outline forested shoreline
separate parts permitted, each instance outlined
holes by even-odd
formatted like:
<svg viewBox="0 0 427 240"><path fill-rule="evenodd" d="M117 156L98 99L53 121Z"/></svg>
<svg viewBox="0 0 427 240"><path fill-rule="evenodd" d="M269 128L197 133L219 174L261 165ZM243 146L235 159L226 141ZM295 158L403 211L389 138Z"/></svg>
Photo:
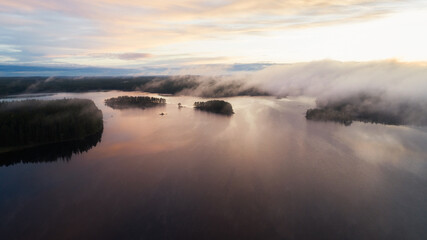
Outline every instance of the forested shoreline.
<svg viewBox="0 0 427 240"><path fill-rule="evenodd" d="M82 99L63 99L61 100L30 100L6 102L0 102L0 153L23 149L31 147L73 140L80 140L103 131L103 118L101 110L98 109L92 100Z"/></svg>
<svg viewBox="0 0 427 240"><path fill-rule="evenodd" d="M203 79L198 76L141 76L137 77L0 77L0 97L4 97L19 94L47 93L70 92L110 91L116 90L119 91L135 91L166 94L171 94L196 95L202 97L219 97L242 96L263 96L270 95L266 92L253 86L246 86L244 81L236 81L224 82L219 79L214 78L210 79Z"/></svg>
<svg viewBox="0 0 427 240"><path fill-rule="evenodd" d="M368 123L373 123L391 125L406 125L423 126L427 126L427 117L408 117L409 115L403 108L401 112L397 113L385 110L381 111L375 110L364 109L359 106L350 105L343 106L329 106L321 108L309 109L306 112L306 119L310 120L319 121L330 121L337 122L343 124L347 126L351 125L353 121L358 121Z"/></svg>

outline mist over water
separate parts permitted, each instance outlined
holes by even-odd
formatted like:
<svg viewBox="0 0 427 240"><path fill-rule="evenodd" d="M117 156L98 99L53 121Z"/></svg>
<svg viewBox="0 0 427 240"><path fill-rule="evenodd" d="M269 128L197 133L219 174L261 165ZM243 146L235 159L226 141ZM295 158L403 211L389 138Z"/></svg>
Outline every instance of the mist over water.
<svg viewBox="0 0 427 240"><path fill-rule="evenodd" d="M366 62L343 62L327 60L304 63L267 65L248 72L237 72L227 75L217 75L225 73L207 69L204 75L159 76L111 77L36 77L24 79L5 79L0 95L25 93L68 92L111 90L138 91L210 98L241 96L265 96L288 97L302 96L316 99L316 107L326 111L325 118L337 115L351 116L352 120L368 121L399 125L427 126L427 63L406 63L393 60Z"/></svg>
<svg viewBox="0 0 427 240"><path fill-rule="evenodd" d="M0 231L5 239L118 239L191 239L421 239L427 234L427 151L424 146L427 141L427 130L423 128L357 123L347 127L335 123L306 121L304 114L307 109L315 106L315 98L291 97L280 99L273 97L242 97L222 98L232 104L235 114L228 117L193 110L192 104L203 99L185 96L160 96L167 99L167 105L160 108L115 110L104 105L104 99L125 95L159 96L155 94L112 92L98 93L62 94L41 97L47 99L57 99L73 97L92 99L104 114L104 129L101 142L87 152L72 155L71 160L36 164L18 164L0 168ZM178 102L185 107L178 109Z"/></svg>
<svg viewBox="0 0 427 240"><path fill-rule="evenodd" d="M306 63L271 66L252 75L249 82L259 86L259 88L277 96L306 96L315 98L318 108L344 106L348 105L352 112L363 115L370 114L381 114L404 124L417 125L427 125L427 65L423 63L406 63L395 61L357 62L342 62L325 60Z"/></svg>

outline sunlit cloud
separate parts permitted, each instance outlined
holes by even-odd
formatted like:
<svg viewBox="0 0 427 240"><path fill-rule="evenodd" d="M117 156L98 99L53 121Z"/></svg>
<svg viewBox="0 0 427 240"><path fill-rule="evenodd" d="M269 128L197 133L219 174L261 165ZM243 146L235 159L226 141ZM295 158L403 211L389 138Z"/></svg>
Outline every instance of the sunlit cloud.
<svg viewBox="0 0 427 240"><path fill-rule="evenodd" d="M130 53L113 53L115 54L109 53L95 54L91 54L91 56L98 58L110 58L124 60L136 60L148 58L152 57L152 55L147 53L137 53L139 52L134 53L128 52Z"/></svg>
<svg viewBox="0 0 427 240"><path fill-rule="evenodd" d="M418 50L427 39L426 35L422 29L427 19L427 4L418 0L366 0L330 1L268 0L264 1L246 0L232 0L212 1L190 0L175 1L99 0L88 1L78 0L24 0L20 1L4 0L0 2L0 53L4 55L3 62L16 60L21 63L42 64L58 63L103 66L149 65L157 67L167 64L175 64L187 66L194 64L222 64L267 62L271 63L309 61L330 58L340 60L372 60L394 58L410 61L420 61L427 60L427 52Z"/></svg>

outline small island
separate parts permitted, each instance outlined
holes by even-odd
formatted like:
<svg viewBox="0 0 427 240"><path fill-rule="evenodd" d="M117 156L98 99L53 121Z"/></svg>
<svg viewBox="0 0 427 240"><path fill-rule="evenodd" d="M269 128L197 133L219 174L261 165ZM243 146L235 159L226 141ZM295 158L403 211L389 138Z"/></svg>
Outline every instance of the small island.
<svg viewBox="0 0 427 240"><path fill-rule="evenodd" d="M0 153L5 153L44 145L85 139L90 136L103 132L103 116L101 111L96 106L93 101L85 99L63 99L61 100L31 100L4 102L0 102Z"/></svg>
<svg viewBox="0 0 427 240"><path fill-rule="evenodd" d="M140 108L142 109L159 106L162 106L166 104L166 100L162 98L158 98L145 96L119 96L119 97L107 99L105 100L105 104L110 107L114 109Z"/></svg>
<svg viewBox="0 0 427 240"><path fill-rule="evenodd" d="M194 108L198 110L210 112L229 116L233 114L234 114L234 112L231 104L225 101L221 100L209 100L211 101L203 102L195 102L194 104Z"/></svg>

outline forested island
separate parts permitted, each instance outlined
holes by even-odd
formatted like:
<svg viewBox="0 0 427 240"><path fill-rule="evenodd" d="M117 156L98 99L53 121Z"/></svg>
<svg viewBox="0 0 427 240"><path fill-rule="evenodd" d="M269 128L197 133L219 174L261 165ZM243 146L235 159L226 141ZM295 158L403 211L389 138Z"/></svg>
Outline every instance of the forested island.
<svg viewBox="0 0 427 240"><path fill-rule="evenodd" d="M334 121L349 126L354 121L392 125L404 125L427 126L427 122L426 107L422 102L406 101L405 100L395 101L390 100L386 101L377 96L366 94L361 94L354 96L350 96L340 100L321 102L319 100L317 108L307 110L306 117L309 120L324 121Z"/></svg>
<svg viewBox="0 0 427 240"><path fill-rule="evenodd" d="M107 99L105 100L105 104L110 107L114 109L138 108L144 109L147 108L159 106L162 106L166 104L166 100L162 98L158 98L145 96L119 96L119 97Z"/></svg>
<svg viewBox="0 0 427 240"><path fill-rule="evenodd" d="M230 116L230 115L234 114L234 112L231 104L225 101L221 100L209 100L211 101L203 102L195 102L194 104L194 108L200 110L214 113L226 115Z"/></svg>
<svg viewBox="0 0 427 240"><path fill-rule="evenodd" d="M96 106L93 101L85 99L63 99L61 100L30 100L6 102L0 102L0 153L8 152L49 144L70 141L82 140L92 135L102 132L103 128L103 116L101 111Z"/></svg>

